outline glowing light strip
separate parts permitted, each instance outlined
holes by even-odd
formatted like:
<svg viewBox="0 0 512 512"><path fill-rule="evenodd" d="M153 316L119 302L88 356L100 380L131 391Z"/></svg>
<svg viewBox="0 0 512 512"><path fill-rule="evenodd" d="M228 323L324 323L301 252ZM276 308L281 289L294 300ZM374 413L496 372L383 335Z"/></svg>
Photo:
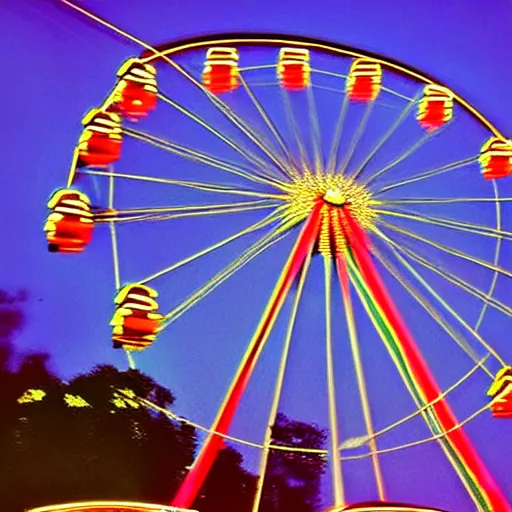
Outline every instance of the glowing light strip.
<svg viewBox="0 0 512 512"><path fill-rule="evenodd" d="M316 240L319 227L321 203L317 203L304 226L278 280L258 326L248 347L213 424L212 430L224 433L228 431L240 400L255 367L290 288L296 276L301 269L308 252ZM197 457L192 467L186 476L172 502L173 506L190 506L200 489L219 451L224 443L223 438L216 435L209 435L203 444Z"/></svg>
<svg viewBox="0 0 512 512"><path fill-rule="evenodd" d="M105 509L117 507L129 509L127 512L178 512L199 512L195 510L172 507L165 505L142 503L127 501L87 501L85 502L75 502L71 503L39 507L26 511L29 512L77 512L90 510L92 511L103 508Z"/></svg>

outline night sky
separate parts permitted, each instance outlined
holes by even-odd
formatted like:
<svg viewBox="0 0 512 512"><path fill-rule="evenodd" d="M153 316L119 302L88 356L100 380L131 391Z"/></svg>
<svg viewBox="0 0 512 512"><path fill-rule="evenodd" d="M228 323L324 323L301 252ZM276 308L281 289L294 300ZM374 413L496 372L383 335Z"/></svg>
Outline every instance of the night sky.
<svg viewBox="0 0 512 512"><path fill-rule="evenodd" d="M3 247L0 253L0 287L7 290L28 290L27 325L17 338L20 351L36 350L50 353L55 371L65 379L105 362L127 369L124 352L111 349L109 321L115 292L110 237L106 225L96 229L91 246L81 255L48 254L42 229L49 194L64 185L83 114L103 101L123 60L140 53L141 48L88 21L55 0L9 0L0 4L0 40L5 69L0 80L4 122L1 134L3 167L0 177ZM509 138L512 133L510 42L512 1L454 0L447 2L374 1L248 2L188 0L185 4L161 0L110 2L85 0L82 5L154 45L176 39L223 32L269 32L322 38L391 57L439 79L479 109ZM298 232L294 230L281 242L259 256L170 326L149 350L136 356L137 367L174 391L178 398L174 411L204 425L210 425ZM266 209L232 215L123 225L118 228L122 282L139 280L264 218ZM323 279L321 257L314 260L301 303L280 410L296 419L328 426L325 366ZM475 509L437 443L429 443L381 456L387 492L390 498L465 512ZM354 293L356 317L376 431L416 409L387 353ZM473 363L379 264L378 268L442 389L447 388L473 367ZM291 308L288 299L236 415L231 434L257 442L262 442L283 340ZM490 134L465 113L456 109L454 124L383 178L379 185L391 184L413 174L475 154ZM199 181L241 188L243 181L129 140L116 172ZM152 283L159 292L162 313L170 311L265 233L261 230ZM365 434L339 290L334 287L333 320L341 440ZM465 429L505 495L512 503L512 473L506 470L512 457L512 420L493 420L487 411L468 424ZM139 124L139 129L232 161L238 156L167 106L160 104L150 119ZM234 201L233 197L125 180L115 192L119 207L172 206ZM395 191L386 197L492 197L492 186L481 178L476 163L456 172ZM160 84L167 94L203 116L230 136L244 140L187 82L165 69L159 70ZM494 258L495 239L389 219L396 224L490 262ZM397 241L451 270L483 291L489 288L493 273L418 243L395 237ZM353 158L359 163L404 107L401 99L384 94ZM449 401L460 421L485 405L489 377L481 370L450 395ZM421 274L469 324L475 326L482 303L424 269ZM343 463L348 500L352 502L377 498L369 459ZM417 212L496 227L494 204L410 208ZM480 328L481 335L512 365L511 320L490 308ZM421 136L412 116L366 171L374 173ZM430 436L420 416L379 439L379 447L388 448ZM320 90L317 106L326 133L333 128L343 95ZM263 103L285 128L281 99L276 87L256 87ZM85 177L79 183L97 204L107 205L106 179ZM181 56L179 61L198 77L205 55L200 51ZM510 307L512 301L509 278L500 276L493 296ZM390 75L387 83L412 98L419 90L419 85ZM277 49L247 53L247 61L273 64L277 54ZM319 57L318 66L346 73L350 61ZM448 315L449 320L481 359L486 350ZM512 243L504 241L499 264L511 272ZM257 470L258 450L242 447L250 469ZM503 230L512 231L512 206L502 206ZM512 196L512 179L499 182L500 197ZM247 98L238 90L232 108L248 108ZM355 110L347 122L353 129L362 110ZM264 72L255 83L272 81L272 73ZM330 483L326 477L324 493L328 506ZM494 360L488 366L494 373L500 367ZM412 284L415 278L401 270Z"/></svg>

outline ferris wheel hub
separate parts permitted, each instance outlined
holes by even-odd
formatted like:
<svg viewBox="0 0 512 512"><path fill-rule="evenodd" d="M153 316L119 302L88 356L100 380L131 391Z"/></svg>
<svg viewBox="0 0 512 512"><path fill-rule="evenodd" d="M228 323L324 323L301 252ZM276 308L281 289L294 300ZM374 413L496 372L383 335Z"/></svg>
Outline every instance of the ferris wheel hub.
<svg viewBox="0 0 512 512"><path fill-rule="evenodd" d="M306 172L288 185L287 193L288 212L290 217L299 219L307 217L319 200L333 208L343 208L349 206L353 216L364 229L372 229L377 216L374 206L374 201L370 192L366 187L358 183L353 179L342 174Z"/></svg>
<svg viewBox="0 0 512 512"><path fill-rule="evenodd" d="M347 203L347 199L340 189L341 188L335 187L337 188L328 188L323 197L324 201L331 204L335 206L341 206Z"/></svg>

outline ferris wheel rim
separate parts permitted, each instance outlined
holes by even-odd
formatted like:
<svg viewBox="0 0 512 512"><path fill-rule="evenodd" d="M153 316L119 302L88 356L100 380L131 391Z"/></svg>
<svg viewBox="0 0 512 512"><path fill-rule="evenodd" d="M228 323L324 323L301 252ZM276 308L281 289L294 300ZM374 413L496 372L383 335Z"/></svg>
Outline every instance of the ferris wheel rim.
<svg viewBox="0 0 512 512"><path fill-rule="evenodd" d="M223 35L212 35L208 37L202 37L174 43L160 50L156 50L151 46L143 44L148 50L142 54L141 60L147 63L155 61L161 57L199 48L212 44L221 44L255 45L260 44L267 47L293 43L303 46L313 47L319 51L330 51L334 54L355 57L368 57L372 58L388 68L401 73L419 82L440 84L440 82L432 79L421 72L417 72L410 66L405 66L397 61L386 57L374 56L369 52L360 53L360 50L349 49L333 43L294 36L287 36L283 35L275 36L267 34L258 38L254 35L225 34ZM482 126L499 138L505 139L494 125L478 111L457 94L453 93L454 99ZM498 276L494 271L490 294L491 296ZM499 213L499 197L495 187L497 212ZM497 244L495 258L499 260L500 248ZM168 58L163 59L173 64ZM496 182L492 182L497 187Z"/></svg>
<svg viewBox="0 0 512 512"><path fill-rule="evenodd" d="M494 136L501 139L508 138L488 118L449 86L435 77L422 71L414 66L370 50L362 50L356 47L324 39L305 36L272 32L221 32L192 37L187 37L152 46L155 51L147 50L141 53L140 58L147 63L151 63L160 57L178 54L182 52L208 47L213 44L220 45L234 44L247 46L258 45L278 46L284 44L294 44L340 56L360 58L362 57L369 58L394 71L408 76L426 84L435 84L449 89L455 101L459 104L478 121L491 131Z"/></svg>

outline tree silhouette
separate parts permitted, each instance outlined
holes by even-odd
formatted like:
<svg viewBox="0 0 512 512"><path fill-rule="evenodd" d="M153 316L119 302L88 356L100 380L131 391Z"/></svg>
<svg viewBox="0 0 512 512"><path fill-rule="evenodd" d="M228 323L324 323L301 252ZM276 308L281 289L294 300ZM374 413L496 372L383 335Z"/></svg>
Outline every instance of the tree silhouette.
<svg viewBox="0 0 512 512"><path fill-rule="evenodd" d="M229 446L220 451L202 487L198 497L193 504L192 508L204 512L225 512L229 511L246 512L251 512L256 486L256 477L243 468L243 457L239 452Z"/></svg>
<svg viewBox="0 0 512 512"><path fill-rule="evenodd" d="M27 508L57 503L97 499L128 500L158 503L169 503L194 458L198 443L195 429L185 423L173 420L166 414L142 405L141 399L148 400L162 409L171 407L175 401L174 394L137 370L121 371L110 365L100 365L87 373L78 375L69 382L63 382L49 368L48 354L25 354L14 369L13 336L23 325L22 295L14 296L0 291L0 404L2 411L0 422L0 448L2 455L0 497L1 509L11 512L22 512ZM320 480L326 462L317 455L272 450L265 482L261 512L311 512L318 502ZM242 455L233 448L225 447L219 454L193 506L202 512L251 512L257 478L244 468ZM325 442L325 433L314 426L291 420L279 414L272 431L274 444L322 448Z"/></svg>
<svg viewBox="0 0 512 512"><path fill-rule="evenodd" d="M315 453L296 452L283 450L271 450L269 457L268 466L263 489L262 512L282 512L286 511L301 512L311 512L317 509L320 503L320 492L321 476L325 472L327 461L321 454ZM291 446L302 448L324 449L327 438L326 431L307 423L291 420L280 412L272 429L272 444L280 446Z"/></svg>

